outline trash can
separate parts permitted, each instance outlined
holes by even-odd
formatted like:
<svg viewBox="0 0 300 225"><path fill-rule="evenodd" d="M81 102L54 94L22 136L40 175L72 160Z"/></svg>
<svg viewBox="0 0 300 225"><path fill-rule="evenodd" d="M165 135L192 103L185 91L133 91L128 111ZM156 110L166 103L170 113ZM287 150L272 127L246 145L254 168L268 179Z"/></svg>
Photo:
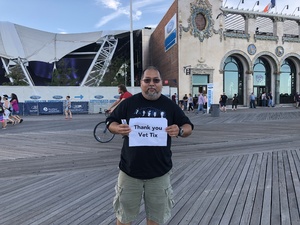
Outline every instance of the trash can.
<svg viewBox="0 0 300 225"><path fill-rule="evenodd" d="M212 104L211 107L211 116L214 117L219 117L220 113L219 104Z"/></svg>

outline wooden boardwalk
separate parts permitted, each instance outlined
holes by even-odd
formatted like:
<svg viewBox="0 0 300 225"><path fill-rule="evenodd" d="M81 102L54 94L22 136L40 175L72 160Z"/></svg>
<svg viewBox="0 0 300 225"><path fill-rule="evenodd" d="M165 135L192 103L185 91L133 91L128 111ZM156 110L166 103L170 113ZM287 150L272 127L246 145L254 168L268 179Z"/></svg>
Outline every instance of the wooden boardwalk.
<svg viewBox="0 0 300 225"><path fill-rule="evenodd" d="M247 109L237 113L229 112L216 118L205 115L189 115L196 126L194 133L190 138L173 140L174 165L172 177L175 205L172 212L173 216L166 224L171 225L210 225L241 225L245 224L276 225L300 224L300 140L299 136L300 118L299 112L291 108L252 112ZM115 224L115 216L111 207L118 170L117 166L121 141L118 136L109 144L96 143L90 135L98 115L79 115L75 115L73 121L64 121L59 116L33 117L24 118L24 123L1 132L0 161L0 225L46 224L67 225L95 225L106 225ZM140 215L133 225L145 225L145 215L142 205Z"/></svg>

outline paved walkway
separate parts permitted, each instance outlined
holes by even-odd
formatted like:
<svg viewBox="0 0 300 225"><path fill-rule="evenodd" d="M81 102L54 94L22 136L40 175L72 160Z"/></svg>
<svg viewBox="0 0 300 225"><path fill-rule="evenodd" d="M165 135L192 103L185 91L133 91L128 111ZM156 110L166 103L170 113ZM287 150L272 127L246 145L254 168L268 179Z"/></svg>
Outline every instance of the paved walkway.
<svg viewBox="0 0 300 225"><path fill-rule="evenodd" d="M277 107L273 108L259 108L255 109L241 108L237 111L229 111L218 116L188 114L195 125L195 130L189 138L179 138L173 140L173 151L174 167L172 176L175 204L172 217L166 224L201 224L205 225L250 224L273 225L282 224L300 224L300 156L299 145L300 109L289 107ZM117 167L122 139L117 135L111 143L103 144L96 142L92 135L93 128L97 122L104 119L104 115L74 115L73 120L65 120L63 116L26 116L23 123L1 131L0 162L0 225L51 224L83 224L115 224L115 218L112 208L112 200L118 171ZM143 209L134 225L145 224Z"/></svg>

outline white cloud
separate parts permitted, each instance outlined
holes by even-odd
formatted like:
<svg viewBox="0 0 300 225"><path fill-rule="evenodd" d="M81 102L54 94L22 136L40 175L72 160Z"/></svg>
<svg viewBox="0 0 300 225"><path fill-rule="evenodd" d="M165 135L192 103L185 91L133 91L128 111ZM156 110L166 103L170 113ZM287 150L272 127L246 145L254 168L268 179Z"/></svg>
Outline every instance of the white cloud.
<svg viewBox="0 0 300 225"><path fill-rule="evenodd" d="M107 8L113 9L116 10L121 6L121 2L117 0L96 0L97 5L98 4L101 4L105 6Z"/></svg>
<svg viewBox="0 0 300 225"><path fill-rule="evenodd" d="M119 17L120 16L121 16L120 12L118 10L117 12L109 14L109 15L102 17L100 21L95 25L97 29L98 28L101 27L106 24L112 20L113 20Z"/></svg>
<svg viewBox="0 0 300 225"><path fill-rule="evenodd" d="M67 31L65 29L59 28L58 29L59 32L57 33L62 34L67 34Z"/></svg>
<svg viewBox="0 0 300 225"><path fill-rule="evenodd" d="M130 3L128 0L128 5L122 7L121 1L117 0L96 0L96 3L110 9L115 10L115 13L113 13L109 15L103 16L100 20L96 25L97 29L98 28L123 15L130 17ZM134 21L138 21L142 18L143 12L144 10L149 12L149 9L151 5L156 6L153 9L157 10L157 8L160 4L164 3L164 0L140 0L138 1L133 1L132 4L132 17Z"/></svg>

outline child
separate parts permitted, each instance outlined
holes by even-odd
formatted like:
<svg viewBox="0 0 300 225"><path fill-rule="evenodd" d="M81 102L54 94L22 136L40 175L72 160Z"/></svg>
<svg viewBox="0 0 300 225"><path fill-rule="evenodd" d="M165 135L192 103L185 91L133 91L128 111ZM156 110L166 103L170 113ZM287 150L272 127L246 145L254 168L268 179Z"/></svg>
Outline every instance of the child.
<svg viewBox="0 0 300 225"><path fill-rule="evenodd" d="M71 109L71 105L70 96L66 96L65 107L65 119L69 119L68 118L72 119L72 113L70 109Z"/></svg>
<svg viewBox="0 0 300 225"><path fill-rule="evenodd" d="M3 116L4 114L4 109L2 105L1 100L2 99L0 95L0 121L2 124L2 129L6 129L6 121Z"/></svg>

